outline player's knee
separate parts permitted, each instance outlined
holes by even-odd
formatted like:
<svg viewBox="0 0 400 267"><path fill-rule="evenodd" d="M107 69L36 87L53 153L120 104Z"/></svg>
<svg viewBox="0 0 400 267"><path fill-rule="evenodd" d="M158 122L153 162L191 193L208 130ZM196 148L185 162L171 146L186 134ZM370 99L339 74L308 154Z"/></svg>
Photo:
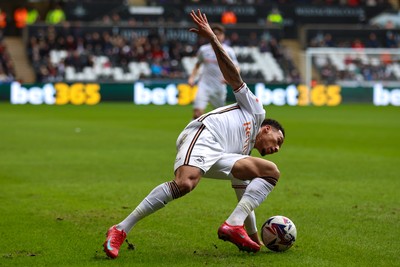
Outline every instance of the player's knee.
<svg viewBox="0 0 400 267"><path fill-rule="evenodd" d="M180 196L183 196L193 190L199 182L201 177L201 171L199 168L190 166L181 166L181 167L177 169L174 180L176 183L180 193Z"/></svg>
<svg viewBox="0 0 400 267"><path fill-rule="evenodd" d="M198 181L197 177L187 177L187 178L179 180L179 182L177 182L181 196L183 196L192 191L196 186L198 182Z"/></svg>
<svg viewBox="0 0 400 267"><path fill-rule="evenodd" d="M270 162L270 163L261 177L262 178L271 184L275 186L277 183L280 177L280 172L276 164Z"/></svg>
<svg viewBox="0 0 400 267"><path fill-rule="evenodd" d="M280 176L280 172L276 164L273 164L273 167L271 171L271 176L275 178L277 179L275 180L279 180Z"/></svg>
<svg viewBox="0 0 400 267"><path fill-rule="evenodd" d="M265 160L261 162L260 161L257 165L257 176L260 177L273 177L277 179L278 180L280 176L280 172L277 165L274 163L270 161Z"/></svg>
<svg viewBox="0 0 400 267"><path fill-rule="evenodd" d="M195 185L189 181L184 181L180 183L179 184L179 188L181 195L182 196L183 196L192 191L195 187Z"/></svg>

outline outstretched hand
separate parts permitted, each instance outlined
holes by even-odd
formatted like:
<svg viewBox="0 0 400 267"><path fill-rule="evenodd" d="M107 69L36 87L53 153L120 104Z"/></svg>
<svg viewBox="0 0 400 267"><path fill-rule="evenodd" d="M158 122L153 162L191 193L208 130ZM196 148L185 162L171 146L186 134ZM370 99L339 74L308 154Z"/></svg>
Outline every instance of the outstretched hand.
<svg viewBox="0 0 400 267"><path fill-rule="evenodd" d="M240 88L243 84L243 81L238 70L233 62L225 50L215 34L211 28L208 22L206 15L199 10L197 13L192 10L190 14L194 22L197 26L197 28L190 28L189 31L197 34L209 40L214 51L218 62L218 65L222 73L224 78L229 85L236 90Z"/></svg>
<svg viewBox="0 0 400 267"><path fill-rule="evenodd" d="M207 19L206 15L203 12L202 14L199 8L197 14L196 12L192 10L190 14L195 24L196 23L198 27L199 28L191 28L188 30L208 39L210 39L215 35L210 26Z"/></svg>

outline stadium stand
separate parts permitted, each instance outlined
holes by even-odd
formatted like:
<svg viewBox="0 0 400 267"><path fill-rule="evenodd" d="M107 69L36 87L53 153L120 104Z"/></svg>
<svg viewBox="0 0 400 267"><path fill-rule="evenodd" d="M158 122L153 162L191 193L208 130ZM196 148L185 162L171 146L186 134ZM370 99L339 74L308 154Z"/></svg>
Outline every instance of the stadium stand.
<svg viewBox="0 0 400 267"><path fill-rule="evenodd" d="M66 21L52 25L46 24L43 19L53 6L42 4L35 7L41 12L40 19L35 24L25 27L23 37L26 43L26 51L35 75L34 82L79 81L122 82L131 82L138 79L171 79L186 80L194 63L195 51L205 40L195 39L187 31L190 21L187 15L189 10L200 8L206 11L211 21L219 21L224 10L232 10L237 16L237 24L227 26L227 40L237 53L242 73L245 79L250 82L283 83L300 83L304 78L303 62L304 50L310 47L370 47L380 48L390 46L399 48L399 35L396 29L375 29L369 37L360 34L360 40L354 40L355 32L368 32L368 20L396 5L396 1L376 0L363 1L321 0L304 0L300 1L284 0L267 1L259 0L228 0L190 1L166 0L160 1L144 0L78 1L62 1ZM358 59L347 65L348 58L327 57L314 61L316 77L326 83L337 81L343 76L352 79L351 73L359 66ZM279 27L267 24L267 17L271 10L279 10L283 18L283 22ZM389 79L397 78L397 64L388 68L391 72ZM377 72L376 68L366 68L364 63L362 73ZM383 63L375 58L371 62L371 66ZM291 46L289 50L286 44L296 42L303 44ZM392 32L392 40L382 36L389 36ZM12 73L13 78L18 80L17 74ZM309 26L319 24L317 29ZM396 62L397 58L391 58L391 62ZM344 67L350 74L342 72ZM13 5L8 3L11 12ZM345 24L339 26L338 21Z"/></svg>
<svg viewBox="0 0 400 267"><path fill-rule="evenodd" d="M325 48L327 53L321 53L313 57L313 63L322 81L327 84L352 84L356 83L365 85L372 81L393 82L400 80L400 53L398 49L400 46L400 30L371 28L357 29L357 36L353 35L355 30L348 27L345 29L327 29L323 30L313 29L308 29L306 33L308 37L308 43L305 47L312 47ZM335 50L330 48L341 48Z"/></svg>
<svg viewBox="0 0 400 267"><path fill-rule="evenodd" d="M14 67L13 62L10 57L10 55L4 41L3 34L3 33L0 29L0 84L10 82L14 80L15 78L15 71Z"/></svg>
<svg viewBox="0 0 400 267"><path fill-rule="evenodd" d="M167 36L169 30L174 30L178 34L186 34L188 27L165 27L165 33L149 28L120 28L117 33L114 27L89 27L77 30L73 25L66 24L52 27L46 25L32 26L29 31L28 54L36 72L36 79L40 82L51 82L63 80L72 81L82 81L123 82L149 78L156 79L187 79L194 65L193 58L198 48L205 40L182 40L178 42ZM233 43L229 37L237 35L237 31L231 31L227 40L234 48L237 54L244 77L250 81L285 82L289 79L294 80L291 76L293 64L275 37L265 30L259 38L256 31L251 33L254 38L242 38L246 42ZM137 35L138 31L145 31L144 36Z"/></svg>

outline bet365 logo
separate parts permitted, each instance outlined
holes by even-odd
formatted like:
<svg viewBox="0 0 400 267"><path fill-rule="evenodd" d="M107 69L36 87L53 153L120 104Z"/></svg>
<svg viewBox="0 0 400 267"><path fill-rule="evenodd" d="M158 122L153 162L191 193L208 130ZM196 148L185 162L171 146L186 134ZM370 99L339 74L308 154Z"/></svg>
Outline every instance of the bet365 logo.
<svg viewBox="0 0 400 267"><path fill-rule="evenodd" d="M341 104L342 100L341 91L341 87L337 85L317 85L309 89L308 86L302 85L290 85L285 88L280 88L270 89L265 87L265 84L261 83L255 84L255 94L261 101L264 105L268 105L272 104L280 106L287 104L291 106L305 106L311 104L317 106L336 106Z"/></svg>
<svg viewBox="0 0 400 267"><path fill-rule="evenodd" d="M70 85L63 83L45 84L41 87L35 86L28 88L22 87L20 83L14 81L11 85L11 95L10 100L12 104L30 104L39 105L43 104L52 105L63 105L67 104L82 105L84 104L89 105L94 105L100 102L101 97L99 84L91 84L75 83Z"/></svg>

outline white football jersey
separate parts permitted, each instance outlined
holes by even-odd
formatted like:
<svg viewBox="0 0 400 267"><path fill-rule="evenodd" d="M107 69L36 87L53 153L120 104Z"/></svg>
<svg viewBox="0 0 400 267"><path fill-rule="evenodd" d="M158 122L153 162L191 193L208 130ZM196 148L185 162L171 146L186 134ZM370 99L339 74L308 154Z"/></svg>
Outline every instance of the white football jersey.
<svg viewBox="0 0 400 267"><path fill-rule="evenodd" d="M254 146L256 136L260 129L266 113L261 102L257 98L244 83L241 87L234 92L237 103L218 108L201 116L196 121L203 123L217 139L225 151L225 153L234 153L246 155L249 155Z"/></svg>
<svg viewBox="0 0 400 267"><path fill-rule="evenodd" d="M203 67L202 73L200 74L199 81L199 85L202 84L209 88L219 88L225 86L224 79L218 64L216 56L211 44L205 44L200 47L197 54L198 61L202 63ZM240 65L239 64L233 49L229 46L225 44L222 44L223 48L236 66Z"/></svg>

